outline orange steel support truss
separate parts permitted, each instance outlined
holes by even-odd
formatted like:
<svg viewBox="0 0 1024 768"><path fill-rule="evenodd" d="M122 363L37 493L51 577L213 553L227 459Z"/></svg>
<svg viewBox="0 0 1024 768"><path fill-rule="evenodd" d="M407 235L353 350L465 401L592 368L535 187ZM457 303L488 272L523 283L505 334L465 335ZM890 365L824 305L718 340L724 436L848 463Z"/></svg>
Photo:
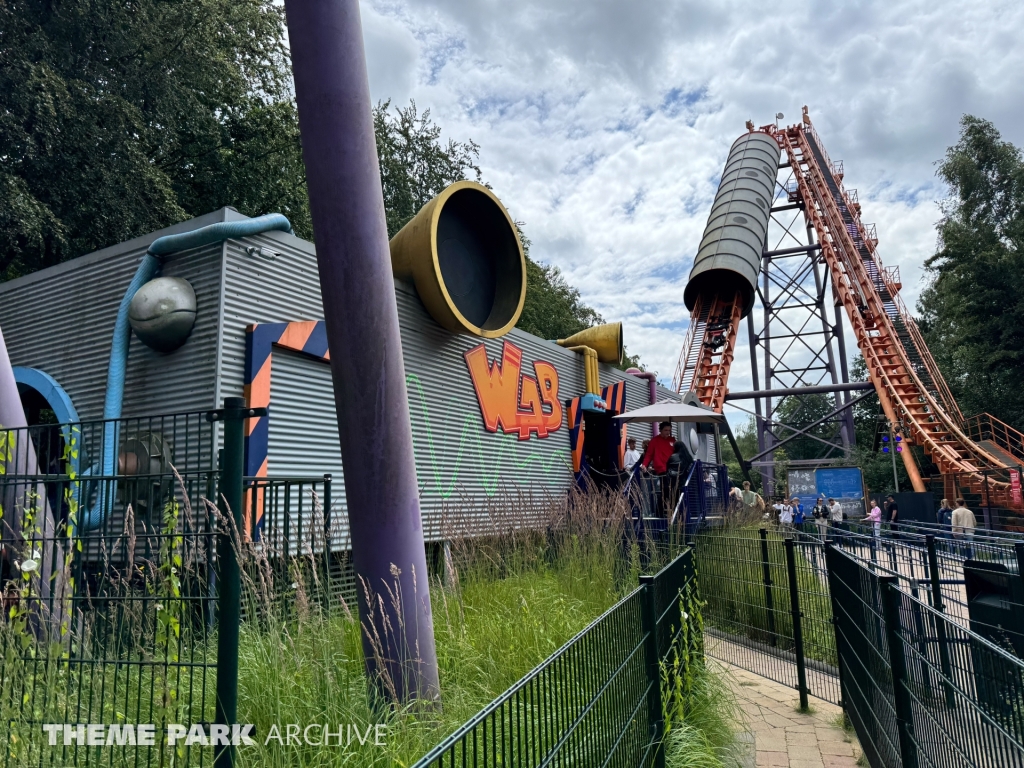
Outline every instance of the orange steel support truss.
<svg viewBox="0 0 1024 768"><path fill-rule="evenodd" d="M759 129L773 136L786 153L797 183L796 199L815 232L836 293L850 321L886 418L903 429L904 445L919 445L944 476L962 476L961 486L988 497L995 506L1019 508L1021 504L1012 498L1009 484L992 476L1015 466L980 437L979 421L965 421L913 318L899 297L899 271L884 268L877 254L874 226L865 226L860 220L860 205L855 195L842 187L843 169L830 161L811 124L799 124L785 129L770 125ZM701 296L691 314L690 326L672 384L678 392L694 390L702 403L722 411L741 315L738 297L715 297L708 304ZM911 451L901 452L915 491L927 490ZM1016 441L1001 434L1009 429L986 414L995 442L1024 446L1024 437Z"/></svg>

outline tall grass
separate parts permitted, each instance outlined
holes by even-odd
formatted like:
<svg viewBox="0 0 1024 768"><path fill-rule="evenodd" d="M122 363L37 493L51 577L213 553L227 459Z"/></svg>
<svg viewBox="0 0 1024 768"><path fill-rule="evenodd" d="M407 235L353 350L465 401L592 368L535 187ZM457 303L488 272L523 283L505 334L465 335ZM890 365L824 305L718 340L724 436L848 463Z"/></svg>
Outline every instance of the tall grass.
<svg viewBox="0 0 1024 768"><path fill-rule="evenodd" d="M740 711L734 695L728 684L725 672L709 663L696 665L684 712L673 724L665 737L666 768L726 768L737 764L739 757L735 733L740 717Z"/></svg>
<svg viewBox="0 0 1024 768"><path fill-rule="evenodd" d="M367 680L360 624L350 594L339 588L340 556L329 551L317 499L308 540L284 540L270 532L260 543L231 532L243 567L244 617L240 631L238 722L255 724L255 744L238 749L240 766L409 766L637 586L639 571L657 569L671 554L636 542L622 498L596 492L549 499L507 496L481 511L454 504L441 524L448 544L429 578L443 706L389 706L381 702L379 683ZM50 749L41 743L41 722L168 722L195 723L212 721L217 638L202 612L190 614L189 594L168 593L170 582L202 582L204 563L183 546L180 559L164 552L159 561L130 564L108 596L124 600L91 606L81 625L116 623L116 633L134 649L124 655L108 641L88 644L97 662L81 666L71 657L85 649L84 637L76 637L49 662L8 624L1 624L4 673L23 681L17 688L5 678L0 715L13 726L7 733L34 740L32 750L13 749L0 758L3 765L54 764L86 759L108 765L209 764L213 749L117 748ZM700 741L708 754L719 754L731 740L731 729L723 725L726 701L711 672L702 670L687 690L672 738ZM156 643L156 625L165 613L175 619L173 638ZM178 522L169 519L162 537L177 541ZM333 736L328 745L306 743L321 740L325 723ZM123 545L135 552L133 538Z"/></svg>
<svg viewBox="0 0 1024 768"><path fill-rule="evenodd" d="M664 745L667 768L723 768L734 765L738 756L735 729L740 713L736 699L726 681L723 670L710 666L703 651L703 603L694 590L688 588L681 600L682 614L688 618L678 630L678 640L666 661L662 663L661 680L665 727Z"/></svg>
<svg viewBox="0 0 1024 768"><path fill-rule="evenodd" d="M330 723L334 732L338 724L386 724L385 746L349 744L343 749L281 745L276 742L243 750L247 766L410 765L574 635L614 601L614 593L595 584L582 596L579 582L553 565L488 583L464 578L460 595L433 587L435 634L443 693L442 710L376 708L367 684L358 621L342 616L311 616L305 620L257 630L250 625L243 630L240 656L239 721L256 724L258 734L267 734L274 723L284 732L286 723Z"/></svg>
<svg viewBox="0 0 1024 768"><path fill-rule="evenodd" d="M239 721L256 724L259 745L244 748L246 766L409 765L531 670L637 585L640 561L637 542L631 541L623 504L615 497L596 493L557 499L504 498L480 514L470 515L463 506L446 511L443 526L449 539L430 584L443 705L440 709L412 706L396 709L379 705L366 678L359 623L348 605L323 588L327 573L309 557L298 567L282 568L274 552L251 552L247 600L250 615L261 616L243 626L240 652ZM351 742L336 748L262 741L276 724L283 735L287 724L329 723L334 734L339 724L383 724L384 744ZM302 608L282 614L280 592L291 593L290 601Z"/></svg>

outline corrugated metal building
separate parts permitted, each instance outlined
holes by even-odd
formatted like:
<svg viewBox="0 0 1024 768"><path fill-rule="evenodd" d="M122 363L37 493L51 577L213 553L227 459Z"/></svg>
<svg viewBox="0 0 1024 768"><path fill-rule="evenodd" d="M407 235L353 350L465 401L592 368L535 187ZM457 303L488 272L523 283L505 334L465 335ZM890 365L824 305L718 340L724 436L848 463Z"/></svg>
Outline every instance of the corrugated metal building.
<svg viewBox="0 0 1024 768"><path fill-rule="evenodd" d="M425 527L428 538L438 539L446 504L485 513L488 501L507 493L540 496L563 492L573 481L568 427L563 413L561 424L544 438L487 431L464 353L483 343L489 361L500 360L506 342L521 348L524 373L537 361L547 362L556 369L560 401L584 394L583 357L516 329L500 340L450 334L428 315L412 286L395 281ZM186 278L196 291L198 309L193 332L183 347L164 355L131 339L123 411L125 417L214 409L228 396L243 396L252 327L322 320L323 310L313 243L276 231L171 255L164 263L162 275ZM146 248L156 237L188 231L213 223L247 218L227 208L0 285L0 323L13 365L45 371L66 390L82 420L101 419L111 338L118 306ZM342 472L329 364L321 354L306 354L283 342L274 348L270 367L270 416L267 422L265 472L270 476L334 475L333 509L344 511ZM624 382L627 408L649 405L648 382L601 364L601 386ZM651 435L649 424L629 425L629 434L641 440ZM679 400L672 391L659 387L659 400ZM705 440L703 459L714 444ZM345 532L335 541L344 546Z"/></svg>

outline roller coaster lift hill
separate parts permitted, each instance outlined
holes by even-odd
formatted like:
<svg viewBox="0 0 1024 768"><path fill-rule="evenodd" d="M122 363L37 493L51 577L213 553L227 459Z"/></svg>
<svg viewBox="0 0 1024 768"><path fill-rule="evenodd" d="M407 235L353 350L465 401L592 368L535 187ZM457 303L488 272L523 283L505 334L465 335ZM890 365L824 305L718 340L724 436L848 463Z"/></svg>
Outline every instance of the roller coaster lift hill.
<svg viewBox="0 0 1024 768"><path fill-rule="evenodd" d="M835 392L837 408L820 422L837 418L842 432L841 449L852 444L852 391L870 389L877 393L885 418L908 449L899 452L915 492L931 490L949 498L972 493L985 505L1023 513L1019 476L1024 460L1024 435L986 413L965 419L901 296L898 270L884 268L879 257L874 226L862 223L856 192L844 189L842 165L831 162L804 108L803 121L785 128L772 123L755 129L752 122L732 146L684 296L692 317L672 385L677 392L693 391L701 403L721 413L726 399L756 399L759 434L772 419L771 398ZM807 258L818 288L819 303L833 384L819 385L800 379L796 388L771 387L771 362L766 362L766 381L759 387L752 318L747 320L752 342L754 392L729 395L728 382L741 321L750 315L756 295L767 305L768 271L771 259L798 253ZM775 251L766 250L770 217L782 209L802 212L808 233L808 245ZM839 307L845 313L867 367L870 383L848 382ZM833 328L825 318L825 283L818 270L831 282L836 316ZM758 457L767 456L769 469L778 441L761 441ZM838 335L843 379L839 381L830 340ZM788 168L790 183L780 183L778 176ZM764 289L759 291L759 277L764 277ZM762 417L761 402L769 409Z"/></svg>

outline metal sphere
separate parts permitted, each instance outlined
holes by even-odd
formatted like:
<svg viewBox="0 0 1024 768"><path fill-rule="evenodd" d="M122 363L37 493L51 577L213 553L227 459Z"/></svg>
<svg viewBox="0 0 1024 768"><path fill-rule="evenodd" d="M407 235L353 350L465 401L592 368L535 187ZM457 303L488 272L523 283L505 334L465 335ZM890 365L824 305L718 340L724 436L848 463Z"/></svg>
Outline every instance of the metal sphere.
<svg viewBox="0 0 1024 768"><path fill-rule="evenodd" d="M171 352L184 344L192 330L195 321L197 308L196 295L189 281L178 277L158 277L144 284L133 297L129 309L129 321L136 336L147 346L159 352Z"/></svg>

